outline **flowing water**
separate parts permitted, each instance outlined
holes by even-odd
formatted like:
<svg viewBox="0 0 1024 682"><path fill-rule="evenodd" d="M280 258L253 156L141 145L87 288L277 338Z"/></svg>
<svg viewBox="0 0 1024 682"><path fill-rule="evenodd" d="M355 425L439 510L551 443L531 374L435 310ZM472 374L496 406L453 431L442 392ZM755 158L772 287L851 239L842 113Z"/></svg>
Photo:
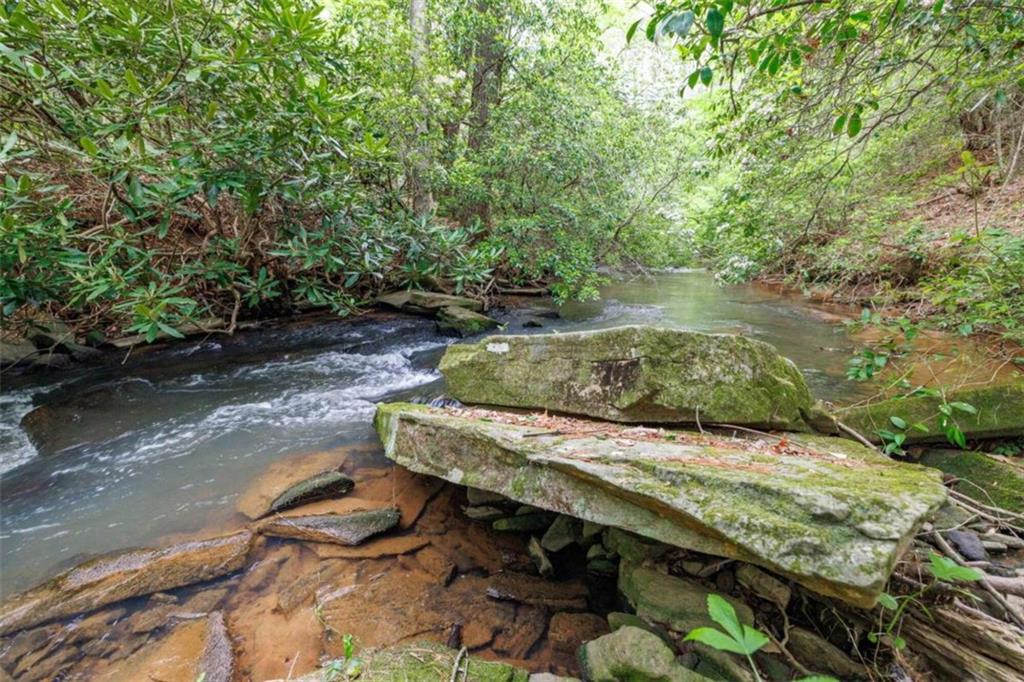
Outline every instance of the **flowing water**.
<svg viewBox="0 0 1024 682"><path fill-rule="evenodd" d="M92 554L158 542L171 534L229 525L237 496L274 460L295 453L364 444L369 464L382 464L371 425L375 401L435 397L445 389L435 366L449 339L439 335L430 320L397 316L372 316L354 321L325 320L175 345L168 350L136 353L124 363L6 380L0 407L0 487L2 491L0 587L5 596L25 588ZM605 288L601 302L565 306L557 320L550 317L553 307L539 300L503 313L510 333L568 331L642 322L704 331L740 333L767 341L796 362L819 397L843 401L859 395L858 387L843 379L844 363L856 345L835 316L802 300L751 286L718 287L707 273L695 271L660 274L657 278L614 283ZM27 412L41 406L32 417L38 449L18 424ZM524 327L526 321L539 319L542 328Z"/></svg>

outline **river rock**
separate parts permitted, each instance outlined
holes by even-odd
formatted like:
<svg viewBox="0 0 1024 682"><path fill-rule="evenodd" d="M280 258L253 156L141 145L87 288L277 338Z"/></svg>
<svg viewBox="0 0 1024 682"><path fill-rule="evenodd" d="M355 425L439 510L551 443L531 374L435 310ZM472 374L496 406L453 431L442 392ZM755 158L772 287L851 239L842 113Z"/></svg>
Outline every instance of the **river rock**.
<svg viewBox="0 0 1024 682"><path fill-rule="evenodd" d="M400 519L400 515L397 509L376 509L345 514L328 514L297 516L279 516L268 519L258 525L258 531L265 535L322 543L332 543L342 545L357 545L366 539L390 529L397 525Z"/></svg>
<svg viewBox="0 0 1024 682"><path fill-rule="evenodd" d="M350 491L355 483L346 475L338 471L325 471L292 485L273 500L261 516L283 511L308 503L340 496Z"/></svg>
<svg viewBox="0 0 1024 682"><path fill-rule="evenodd" d="M7 600L0 609L0 635L46 622L86 612L126 599L209 580L238 570L246 564L254 535L248 530L228 535L183 543L168 548L131 550L107 555L84 563L35 588Z"/></svg>
<svg viewBox="0 0 1024 682"><path fill-rule="evenodd" d="M872 605L883 588L894 563L921 524L946 498L939 473L916 465L898 463L850 440L795 434L784 442L708 436L682 431L630 436L630 430L610 424L595 436L592 421L579 425L579 435L551 433L533 426L501 422L498 412L475 418L472 410L454 411L400 403L379 405L375 423L388 457L412 469L461 484L493 490L527 503L601 524L618 527L664 543L713 555L740 559L791 577L813 590L865 606Z"/></svg>
<svg viewBox="0 0 1024 682"><path fill-rule="evenodd" d="M23 338L11 335L4 335L0 340L0 366L12 365L22 361L26 361L31 359L38 354L35 346L27 340Z"/></svg>
<svg viewBox="0 0 1024 682"><path fill-rule="evenodd" d="M707 678L678 664L675 659L675 652L657 636L639 628L626 626L583 645L578 652L583 679L589 682L621 682L625 680L642 680L646 682L711 682Z"/></svg>
<svg viewBox="0 0 1024 682"><path fill-rule="evenodd" d="M638 566L625 561L620 563L618 587L639 616L647 620L662 624L672 630L685 633L699 627L715 627L709 616L707 598L712 592L697 582L686 578L671 576L650 568ZM753 625L753 613L747 605L730 597L725 597L735 609L740 622Z"/></svg>
<svg viewBox="0 0 1024 682"><path fill-rule="evenodd" d="M541 545L546 551L557 552L582 539L582 522L575 518L564 515L559 515L544 534L541 540Z"/></svg>
<svg viewBox="0 0 1024 682"><path fill-rule="evenodd" d="M451 395L464 403L543 409L627 423L723 423L775 429L806 430L805 416L813 402L800 370L768 344L743 337L639 326L628 326L605 330L560 334L488 337L475 344L450 345L439 364Z"/></svg>
<svg viewBox="0 0 1024 682"><path fill-rule="evenodd" d="M558 582L516 572L503 572L488 578L487 596L498 601L511 601L523 604L567 611L586 611L588 590L585 586L577 582Z"/></svg>
<svg viewBox="0 0 1024 682"><path fill-rule="evenodd" d="M484 310L481 302L470 298L417 290L406 290L393 292L379 296L377 302L402 311L423 314L433 314L445 308L463 308L478 312Z"/></svg>
<svg viewBox="0 0 1024 682"><path fill-rule="evenodd" d="M288 457L274 462L251 482L236 504L237 511L254 521L272 512L348 493L353 486L352 480L340 472L350 453L345 447Z"/></svg>
<svg viewBox="0 0 1024 682"><path fill-rule="evenodd" d="M947 530L944 535L953 545L956 549L966 560L973 561L987 561L989 557L981 539L976 532L966 530Z"/></svg>
<svg viewBox="0 0 1024 682"><path fill-rule="evenodd" d="M1024 381L1016 381L973 389L957 391L947 394L945 400L950 404L958 402L970 405L975 409L975 413L954 409L953 414L955 421L968 440L976 439L1024 436ZM891 399L872 404L840 410L837 415L840 421L875 442L881 442L880 430L894 430L889 417L899 417L912 427L906 430L906 443L947 441L939 422L942 397L917 397ZM915 428L919 423L924 429Z"/></svg>
<svg viewBox="0 0 1024 682"><path fill-rule="evenodd" d="M856 663L842 651L828 641L812 632L799 627L792 627L789 631L789 637L787 647L791 654L807 667L812 670L834 675L843 680L855 680L867 677L865 666Z"/></svg>
<svg viewBox="0 0 1024 682"><path fill-rule="evenodd" d="M450 333L465 337L476 335L495 329L499 326L499 322L485 315L463 307L447 306L437 311L437 328L443 333Z"/></svg>

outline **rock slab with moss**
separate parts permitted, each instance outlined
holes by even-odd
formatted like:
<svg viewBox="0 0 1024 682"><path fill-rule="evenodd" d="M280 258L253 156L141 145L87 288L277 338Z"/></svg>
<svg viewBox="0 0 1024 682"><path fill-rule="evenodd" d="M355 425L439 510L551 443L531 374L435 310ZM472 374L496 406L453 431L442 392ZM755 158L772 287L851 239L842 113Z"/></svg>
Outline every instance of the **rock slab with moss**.
<svg viewBox="0 0 1024 682"><path fill-rule="evenodd" d="M563 334L487 337L478 343L450 346L439 364L452 396L465 403L549 410L627 423L724 423L765 428L805 430L813 399L799 369L768 344L734 335L719 335L643 326L628 326L604 330Z"/></svg>
<svg viewBox="0 0 1024 682"><path fill-rule="evenodd" d="M405 312L425 314L432 314L444 308L457 307L479 312L483 310L483 303L474 299L433 292L417 290L406 290L393 292L379 296L377 302Z"/></svg>
<svg viewBox="0 0 1024 682"><path fill-rule="evenodd" d="M942 404L952 405L951 412L956 424L969 440L989 438L1024 437L1024 380L949 393L946 397L926 396L891 399L867 405L840 410L837 415L842 422L875 442L881 442L880 430L896 431L890 418L897 417L911 427L906 430L906 442L946 442L946 436L940 422ZM970 410L958 408L957 404L969 405ZM924 428L915 428L919 424Z"/></svg>
<svg viewBox="0 0 1024 682"><path fill-rule="evenodd" d="M714 555L740 559L788 575L816 591L860 605L872 605L885 585L894 563L922 522L946 499L939 472L915 465L898 463L849 440L795 433L784 441L768 438L754 440L683 431L665 431L565 418L559 430L529 425L540 416L471 409L458 410L399 403L378 405L375 424L389 458L413 470L511 497L521 502L607 526L621 528L661 542Z"/></svg>

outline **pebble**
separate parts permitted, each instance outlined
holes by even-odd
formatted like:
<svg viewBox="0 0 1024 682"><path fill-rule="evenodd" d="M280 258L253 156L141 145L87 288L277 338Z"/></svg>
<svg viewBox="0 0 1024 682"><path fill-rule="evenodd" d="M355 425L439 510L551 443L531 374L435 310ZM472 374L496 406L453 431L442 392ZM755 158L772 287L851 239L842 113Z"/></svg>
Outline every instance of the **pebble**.
<svg viewBox="0 0 1024 682"><path fill-rule="evenodd" d="M966 560L973 561L980 561L987 560L988 556L985 548L981 540L977 534L971 531L951 530L945 533L946 538L953 544L956 549Z"/></svg>

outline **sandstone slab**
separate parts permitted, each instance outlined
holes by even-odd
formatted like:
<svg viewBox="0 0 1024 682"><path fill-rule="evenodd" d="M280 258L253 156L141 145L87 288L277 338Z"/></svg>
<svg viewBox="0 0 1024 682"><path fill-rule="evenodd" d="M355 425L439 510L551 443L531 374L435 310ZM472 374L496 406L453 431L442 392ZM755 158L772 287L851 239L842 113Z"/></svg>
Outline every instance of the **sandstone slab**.
<svg viewBox="0 0 1024 682"><path fill-rule="evenodd" d="M122 600L205 581L239 570L246 564L252 542L252 533L247 530L229 535L183 543L166 548L129 550L100 557L75 567L44 584L7 600L0 610L0 635L46 622L90 611Z"/></svg>
<svg viewBox="0 0 1024 682"><path fill-rule="evenodd" d="M258 531L264 535L322 543L330 543L342 545L357 545L372 536L388 530L398 524L400 516L396 509L375 509L344 514L324 514L297 516L279 516L270 518L259 524Z"/></svg>
<svg viewBox="0 0 1024 682"><path fill-rule="evenodd" d="M809 430L805 420L812 407L811 394L799 369L766 343L734 335L719 335L642 326L626 326L606 330L561 334L487 337L476 344L450 345L439 364L451 395L464 403L550 410L626 423L722 423L791 430Z"/></svg>
<svg viewBox="0 0 1024 682"><path fill-rule="evenodd" d="M898 463L850 440L795 434L786 440L732 438L682 431L659 431L577 420L575 432L552 432L531 425L529 416L474 410L455 410L398 403L379 405L375 423L388 457L413 470L510 496L522 502L597 523L624 529L668 544L714 555L740 559L786 575L817 591L860 605L871 605L879 595L895 562L921 523L946 499L939 472L915 465Z"/></svg>

